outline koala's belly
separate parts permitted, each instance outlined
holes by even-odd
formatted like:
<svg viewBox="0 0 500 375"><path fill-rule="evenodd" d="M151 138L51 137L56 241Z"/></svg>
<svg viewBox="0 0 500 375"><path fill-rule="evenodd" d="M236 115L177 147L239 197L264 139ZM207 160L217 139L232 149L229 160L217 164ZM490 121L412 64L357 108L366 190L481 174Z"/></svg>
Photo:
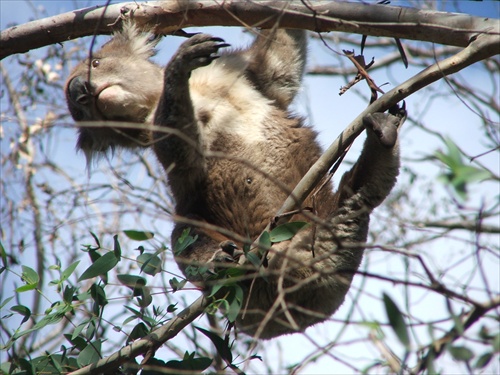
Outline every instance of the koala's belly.
<svg viewBox="0 0 500 375"><path fill-rule="evenodd" d="M251 160L247 160L247 165L234 160L226 159L215 162L211 164L206 185L206 205L208 212L207 220L216 225L233 230L239 235L253 237L259 234L266 226L288 196L288 192L279 188L280 182L276 182L279 176L270 175L259 168L259 165L253 165Z"/></svg>

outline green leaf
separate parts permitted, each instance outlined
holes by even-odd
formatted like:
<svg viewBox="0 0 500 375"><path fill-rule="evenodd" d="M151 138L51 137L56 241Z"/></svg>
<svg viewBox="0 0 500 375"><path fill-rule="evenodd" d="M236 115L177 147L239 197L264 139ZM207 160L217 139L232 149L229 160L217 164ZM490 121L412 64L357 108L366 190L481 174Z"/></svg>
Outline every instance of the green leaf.
<svg viewBox="0 0 500 375"><path fill-rule="evenodd" d="M151 239L155 236L153 232L144 231L130 230L123 230L124 234L129 238L136 241L143 241Z"/></svg>
<svg viewBox="0 0 500 375"><path fill-rule="evenodd" d="M115 255L118 260L121 258L121 248L120 244L118 240L118 235L114 235L116 236L113 236L114 242L114 250L113 250Z"/></svg>
<svg viewBox="0 0 500 375"><path fill-rule="evenodd" d="M383 299L389 323L396 335L400 341L405 347L408 351L410 348L410 341L406 325L402 314L397 306L391 298L387 294L383 293Z"/></svg>
<svg viewBox="0 0 500 375"><path fill-rule="evenodd" d="M231 322L234 322L239 314L243 303L244 295L243 289L237 284L236 284L231 287L232 294L227 298L230 303L229 308L226 312L227 319Z"/></svg>
<svg viewBox="0 0 500 375"><path fill-rule="evenodd" d="M80 367L83 367L95 363L102 358L101 353L101 348L102 344L101 340L97 340L90 343L82 350L78 356L77 360Z"/></svg>
<svg viewBox="0 0 500 375"><path fill-rule="evenodd" d="M21 276L22 280L26 282L26 284L33 284L37 285L39 281L39 276L35 270L27 266L22 265L22 274Z"/></svg>
<svg viewBox="0 0 500 375"><path fill-rule="evenodd" d="M148 328L144 323L140 322L133 328L128 337L126 341L127 345L128 344L136 340L144 337L149 333L149 329Z"/></svg>
<svg viewBox="0 0 500 375"><path fill-rule="evenodd" d="M445 164L451 169L453 169L458 166L463 165L463 162L460 150L458 148L454 142L449 138L445 138L445 142L447 149L447 153L440 151L435 151L435 157L439 160Z"/></svg>
<svg viewBox="0 0 500 375"><path fill-rule="evenodd" d="M59 310L52 314L49 314L45 316L31 328L23 331L17 332L13 335L13 340L17 340L20 337L32 332L39 330L44 327L48 325L55 324L59 322L64 318L66 311L62 310Z"/></svg>
<svg viewBox="0 0 500 375"><path fill-rule="evenodd" d="M261 265L261 260L257 254L251 252L247 252L245 255L247 260L249 260L252 265L257 268L259 268Z"/></svg>
<svg viewBox="0 0 500 375"><path fill-rule="evenodd" d="M170 278L169 283L172 288L173 292L175 292L183 288L187 282L187 280L178 281L175 277L171 279Z"/></svg>
<svg viewBox="0 0 500 375"><path fill-rule="evenodd" d="M149 275L153 276L160 272L162 263L160 258L157 255L149 253L143 253L137 257L137 260L139 264L143 264L141 266L141 272L143 272Z"/></svg>
<svg viewBox="0 0 500 375"><path fill-rule="evenodd" d="M66 358L62 357L61 355L53 354L54 355L49 355L48 358L50 362L58 372L58 374L66 374L67 372L63 366L63 362L62 361L66 362Z"/></svg>
<svg viewBox="0 0 500 375"><path fill-rule="evenodd" d="M305 222L291 222L280 225L273 229L270 233L270 239L272 243L276 243L286 241L294 237L296 233L300 231L300 230L309 224Z"/></svg>
<svg viewBox="0 0 500 375"><path fill-rule="evenodd" d="M88 325L89 321L87 320L85 320L85 321L79 324L74 330L70 338L66 338L73 344L73 342L80 334L87 325Z"/></svg>
<svg viewBox="0 0 500 375"><path fill-rule="evenodd" d="M15 297L13 296L7 298L2 301L1 300L0 307L0 311Z"/></svg>
<svg viewBox="0 0 500 375"><path fill-rule="evenodd" d="M87 341L88 342L94 338L96 331L96 323L94 319L90 320L86 328L85 335L84 335Z"/></svg>
<svg viewBox="0 0 500 375"><path fill-rule="evenodd" d="M223 339L213 332L195 326L196 329L202 333L212 341L217 350L217 352L221 357L223 359L232 364L233 359L232 354L228 341Z"/></svg>
<svg viewBox="0 0 500 375"><path fill-rule="evenodd" d="M195 371L198 372L204 371L206 369L210 366L213 360L209 358L203 357L198 358L194 358L194 353L189 356L187 352L182 361L172 360L167 362L164 367L171 369L178 370L182 370L191 373Z"/></svg>
<svg viewBox="0 0 500 375"><path fill-rule="evenodd" d="M73 337L69 334L64 334L64 336L68 342L78 350L81 351L86 347L87 343L83 337L77 335L73 335ZM80 325L84 327L88 322L89 321L86 321Z"/></svg>
<svg viewBox="0 0 500 375"><path fill-rule="evenodd" d="M133 289L137 287L142 287L146 285L147 284L147 280L143 277L134 275L124 274L118 274L117 277L120 282L124 285Z"/></svg>
<svg viewBox="0 0 500 375"><path fill-rule="evenodd" d="M109 252L98 258L89 268L87 268L77 281L82 281L105 274L116 266L119 260L116 256L114 252Z"/></svg>
<svg viewBox="0 0 500 375"><path fill-rule="evenodd" d="M474 368L484 368L490 363L493 358L493 353L491 352L487 352L489 353L485 353L479 357L474 365Z"/></svg>
<svg viewBox="0 0 500 375"><path fill-rule="evenodd" d="M63 300L67 303L69 304L72 303L74 295L77 290L77 288L75 287L71 287L67 285L66 286L63 293Z"/></svg>
<svg viewBox="0 0 500 375"><path fill-rule="evenodd" d="M447 148L447 153L440 151L435 151L434 156L447 166L448 170L439 176L439 180L444 183L450 185L460 199L465 200L467 199L467 184L493 178L490 172L484 169L474 167L468 164L464 163L461 152L454 142L448 138L445 141Z"/></svg>
<svg viewBox="0 0 500 375"><path fill-rule="evenodd" d="M31 310L27 307L23 305L15 305L10 308L11 311L18 313L23 316L23 320L22 320L21 324L25 323L31 316Z"/></svg>
<svg viewBox="0 0 500 375"><path fill-rule="evenodd" d="M270 233L266 231L264 231L261 235L259 239L259 246L261 249L268 250L272 245L271 239L270 237Z"/></svg>
<svg viewBox="0 0 500 375"><path fill-rule="evenodd" d="M108 304L108 300L107 299L105 290L99 285L95 284L92 284L90 288L90 292L91 296L95 303L99 306L104 306Z"/></svg>
<svg viewBox="0 0 500 375"><path fill-rule="evenodd" d="M78 265L80 261L77 261L73 263L63 271L62 270L61 275L60 282L62 282L68 279L74 271Z"/></svg>
<svg viewBox="0 0 500 375"><path fill-rule="evenodd" d="M0 256L2 260L2 264L4 268L7 268L8 266L7 258L7 254L4 247L2 242L0 240ZM1 275L1 271L0 273Z"/></svg>
<svg viewBox="0 0 500 375"><path fill-rule="evenodd" d="M493 338L493 347L495 352L500 352L500 333L497 333Z"/></svg>
<svg viewBox="0 0 500 375"><path fill-rule="evenodd" d="M448 350L455 360L465 362L467 362L474 358L474 354L471 350L464 346L451 346Z"/></svg>
<svg viewBox="0 0 500 375"><path fill-rule="evenodd" d="M210 294L206 297L212 297L216 295L219 291L220 290L224 287L224 284L222 283L218 283L220 284L214 284L211 289L210 292Z"/></svg>
<svg viewBox="0 0 500 375"><path fill-rule="evenodd" d="M148 287L138 286L134 288L133 293L134 297L137 297L138 303L140 307L144 308L148 306L152 303L153 300Z"/></svg>
<svg viewBox="0 0 500 375"><path fill-rule="evenodd" d="M36 289L37 288L37 284L26 284L28 285L21 286L15 289L15 291L19 293Z"/></svg>
<svg viewBox="0 0 500 375"><path fill-rule="evenodd" d="M182 234L178 239L175 245L174 246L174 254L177 255L181 254L186 248L192 244L197 240L198 236L190 236L190 229L192 228L188 228L184 229Z"/></svg>
<svg viewBox="0 0 500 375"><path fill-rule="evenodd" d="M101 248L101 245L99 240L97 236L97 235L92 232L90 232L91 235L96 243L97 247L97 248L93 250L97 250Z"/></svg>

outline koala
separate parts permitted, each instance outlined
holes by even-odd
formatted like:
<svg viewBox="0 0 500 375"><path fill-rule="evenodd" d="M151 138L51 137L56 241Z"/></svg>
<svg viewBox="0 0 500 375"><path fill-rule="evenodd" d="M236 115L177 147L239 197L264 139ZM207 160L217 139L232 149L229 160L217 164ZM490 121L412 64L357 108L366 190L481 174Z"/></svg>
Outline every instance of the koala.
<svg viewBox="0 0 500 375"><path fill-rule="evenodd" d="M196 240L181 252L175 253L176 262L189 280L203 285L211 279L192 271L215 262L235 266L231 261L264 230L295 186L323 152L316 141L316 133L288 108L300 88L306 61L306 36L304 31L283 29L259 30L256 39L248 48L230 50L222 39L205 34L196 34L183 43L163 69L151 61L156 43L151 34L140 30L133 23L127 22L102 48L77 66L69 76L65 90L69 110L76 122L85 122L78 129L77 147L90 159L118 148L151 148L168 176L168 183L176 203L176 222L171 236L173 248L186 231ZM342 178L335 194L330 183L326 183L294 211L291 221L306 221L311 224L286 241L275 243L266 251L263 267L245 266L246 274L239 282L245 293L242 310L236 322L237 329L257 338L267 339L299 331L329 318L341 305L362 259L371 211L384 200L394 186L399 169L398 127L405 112L397 108L392 114L375 114L365 119L367 139L357 162ZM98 121L95 126L84 127L88 121Z"/></svg>

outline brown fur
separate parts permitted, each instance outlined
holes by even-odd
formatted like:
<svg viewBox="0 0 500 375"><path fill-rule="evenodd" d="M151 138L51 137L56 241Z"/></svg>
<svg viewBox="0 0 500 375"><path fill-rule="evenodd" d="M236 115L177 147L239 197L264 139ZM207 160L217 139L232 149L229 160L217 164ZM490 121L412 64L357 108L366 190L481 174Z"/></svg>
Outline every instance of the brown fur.
<svg viewBox="0 0 500 375"><path fill-rule="evenodd" d="M70 110L76 121L110 120L146 124L152 122L166 130L153 132L144 127L132 130L118 127L80 128L78 146L90 157L116 147L139 147L150 141L160 162L168 173L170 187L176 200L176 212L179 217L211 225L197 226L180 219L171 235L173 245L186 228L199 237L196 242L175 258L184 273L191 264L207 265L221 249L221 242L231 240L241 249L241 238L255 239L266 226L294 187L320 155L315 132L302 124L301 119L290 115L286 110L300 86L304 68L306 46L304 32L291 30L263 31L248 49L222 53L219 59L213 60L219 49L227 46L220 39L202 34L196 35L182 45L165 68L161 82L162 69L149 62L155 44L132 25L127 25L93 57L100 63L82 62L67 79L66 92ZM368 229L369 214L389 193L396 180L399 164L397 144L382 144L379 140L384 127L392 130L399 123L381 118L378 124L368 123L368 138L357 164L342 179L338 193L333 194L329 185L325 186L315 199L319 223L300 232L291 240L276 244L270 249L266 278L257 277L250 293L251 281L241 283L247 292L248 308L238 319L239 329L263 339L302 330L329 317L342 303L361 260ZM186 274L193 282L202 280L200 275ZM312 206L309 199L303 206Z"/></svg>

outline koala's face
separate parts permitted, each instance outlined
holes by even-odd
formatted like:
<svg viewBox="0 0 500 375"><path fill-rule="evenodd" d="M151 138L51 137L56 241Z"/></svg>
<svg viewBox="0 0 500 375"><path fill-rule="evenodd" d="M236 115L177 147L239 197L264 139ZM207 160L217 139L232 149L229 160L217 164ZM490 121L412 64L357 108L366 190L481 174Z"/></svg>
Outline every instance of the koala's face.
<svg viewBox="0 0 500 375"><path fill-rule="evenodd" d="M161 94L162 84L162 69L149 61L122 51L115 51L106 45L103 49L94 55L91 60L87 60L77 66L68 79L65 90L69 109L75 121L96 121L103 120L142 123L154 109Z"/></svg>
<svg viewBox="0 0 500 375"><path fill-rule="evenodd" d="M125 24L123 30L119 32L97 52L77 66L68 78L65 87L65 93L69 110L75 120L81 122L98 122L93 126L83 123L78 130L79 134L77 148L83 150L90 159L94 153L104 153L115 147L143 147L148 143L150 131L141 125L150 121L155 110L163 88L163 69L149 60L154 55L156 42L151 39L151 34L140 31L131 24ZM121 125L129 122L128 126Z"/></svg>

